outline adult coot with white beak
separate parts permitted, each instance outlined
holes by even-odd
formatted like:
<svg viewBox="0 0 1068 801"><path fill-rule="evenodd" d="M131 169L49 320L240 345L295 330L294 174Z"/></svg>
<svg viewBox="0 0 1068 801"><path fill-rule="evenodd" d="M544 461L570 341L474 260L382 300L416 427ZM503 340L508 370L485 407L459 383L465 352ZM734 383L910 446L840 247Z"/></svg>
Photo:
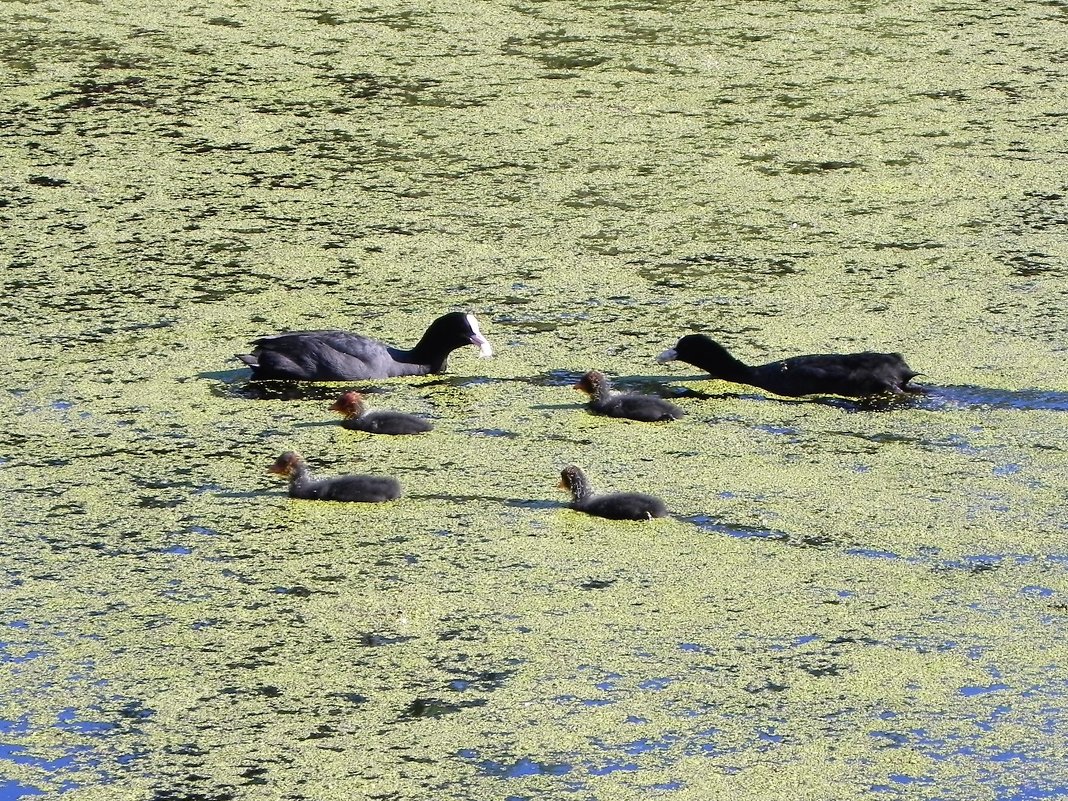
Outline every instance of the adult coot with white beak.
<svg viewBox="0 0 1068 801"><path fill-rule="evenodd" d="M415 346L407 350L392 346L367 336L343 331L295 331L263 337L254 341L255 348L251 354L238 354L238 358L253 369L252 380L340 381L374 379L440 373L446 369L448 356L455 350L466 345L477 346L482 357L492 356L493 352L489 342L481 333L478 322L472 313L452 312L435 319Z"/></svg>

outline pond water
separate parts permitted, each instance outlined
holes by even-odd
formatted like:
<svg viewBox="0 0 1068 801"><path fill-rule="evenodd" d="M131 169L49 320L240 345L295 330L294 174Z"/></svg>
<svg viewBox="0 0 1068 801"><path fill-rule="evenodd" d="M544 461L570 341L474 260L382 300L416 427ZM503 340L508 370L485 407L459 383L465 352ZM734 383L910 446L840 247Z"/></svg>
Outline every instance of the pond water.
<svg viewBox="0 0 1068 801"><path fill-rule="evenodd" d="M1038 799L1065 797L1068 526L1064 88L1068 7L1057 0L683 4L665 0L344 3L7 0L0 4L0 217L4 230L1 471L4 523L0 801L33 796L171 801L246 799ZM290 328L348 328L407 345L441 312L470 308L499 352L488 362L459 350L445 376L327 386L253 386L236 358L256 336ZM809 352L901 351L932 392L901 404L778 398L652 360L682 334L703 330L752 363ZM373 507L291 501L267 465L283 450L299 449L319 473L390 472L405 485L404 499ZM659 426L589 416L570 384L591 367L683 406L688 416ZM649 491L666 499L672 516L645 524L602 521L571 512L556 484L564 464L582 464L598 489ZM368 392L373 406L432 415L437 429L425 438L377 438L340 429L328 404L349 387Z"/></svg>

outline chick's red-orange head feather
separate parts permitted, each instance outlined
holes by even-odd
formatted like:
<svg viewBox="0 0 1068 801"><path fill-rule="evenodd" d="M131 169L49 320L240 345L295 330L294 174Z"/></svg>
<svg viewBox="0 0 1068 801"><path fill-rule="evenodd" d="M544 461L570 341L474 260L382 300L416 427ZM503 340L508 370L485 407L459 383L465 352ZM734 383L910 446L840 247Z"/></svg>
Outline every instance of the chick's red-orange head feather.
<svg viewBox="0 0 1068 801"><path fill-rule="evenodd" d="M576 389L591 395L595 393L598 387L605 382L605 377L603 373L595 370L591 370L581 377L572 387Z"/></svg>
<svg viewBox="0 0 1068 801"><path fill-rule="evenodd" d="M341 395L329 409L350 416L360 414L363 408L363 396L358 392L352 390Z"/></svg>
<svg viewBox="0 0 1068 801"><path fill-rule="evenodd" d="M269 472L281 475L289 475L297 465L303 461L301 456L297 453L292 451L287 451L279 456L275 461L268 469Z"/></svg>

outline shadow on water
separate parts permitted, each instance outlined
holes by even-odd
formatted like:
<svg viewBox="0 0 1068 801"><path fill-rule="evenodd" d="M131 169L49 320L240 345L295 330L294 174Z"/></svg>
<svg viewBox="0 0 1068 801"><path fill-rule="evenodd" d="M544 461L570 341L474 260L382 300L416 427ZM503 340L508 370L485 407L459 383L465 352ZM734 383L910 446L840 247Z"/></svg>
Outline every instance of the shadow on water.
<svg viewBox="0 0 1068 801"><path fill-rule="evenodd" d="M620 392L635 392L655 395L667 398L677 398L682 397L704 399L720 397L685 387L672 386L677 378L665 375L636 375L609 376L613 389ZM562 388L572 388L583 376L584 372L561 370L554 370L518 379L539 386ZM692 380L708 380L708 376L691 376ZM556 408L550 406L536 408Z"/></svg>
<svg viewBox="0 0 1068 801"><path fill-rule="evenodd" d="M681 397L703 399L711 399L713 395L689 388L673 386L674 378L664 375L626 375L612 378L613 386L618 391L655 395L667 398L677 398Z"/></svg>
<svg viewBox="0 0 1068 801"><path fill-rule="evenodd" d="M483 706L487 703L486 699L473 699L461 701L447 701L436 698L415 698L405 709L399 717L400 721L425 718L436 719L465 709Z"/></svg>
<svg viewBox="0 0 1068 801"><path fill-rule="evenodd" d="M310 400L325 402L336 400L341 393L355 389L363 394L372 394L375 390L357 388L344 384L320 384L296 382L267 381L263 382L249 382L239 387L235 387L226 394L251 400L295 400L299 401Z"/></svg>
<svg viewBox="0 0 1068 801"><path fill-rule="evenodd" d="M713 517L702 515L682 517L675 518L683 522L690 523L705 531L724 534L733 537L743 539L761 539L787 542L791 541L791 535L784 532L771 529L737 524L730 524Z"/></svg>
<svg viewBox="0 0 1068 801"><path fill-rule="evenodd" d="M532 404L530 408L533 410L544 411L578 411L585 408L586 404L579 402L573 403L543 404Z"/></svg>
<svg viewBox="0 0 1068 801"><path fill-rule="evenodd" d="M250 373L246 368L198 373L195 378L214 382L211 392L219 397L258 400L334 400L343 392L354 390L366 395L384 392L379 386L355 386L350 382L253 381L249 379ZM711 394L685 387L672 386L680 378L658 375L630 375L611 378L614 390L625 392L637 392L671 398L682 397L704 399L727 397L761 398L765 396L750 393L741 395L731 393ZM420 385L426 389L441 386L468 388L472 386L510 381L519 381L538 386L560 388L573 388L585 372L554 370L549 372L511 378L498 378L459 376L442 376L424 382ZM708 376L686 376L681 379L708 380Z"/></svg>
<svg viewBox="0 0 1068 801"><path fill-rule="evenodd" d="M355 390L366 396L381 393L382 389L377 387L355 386L346 382L249 381L250 372L246 369L229 370L197 373L195 378L214 382L211 391L217 396L227 398L242 398L252 400L303 400L332 401L345 392Z"/></svg>

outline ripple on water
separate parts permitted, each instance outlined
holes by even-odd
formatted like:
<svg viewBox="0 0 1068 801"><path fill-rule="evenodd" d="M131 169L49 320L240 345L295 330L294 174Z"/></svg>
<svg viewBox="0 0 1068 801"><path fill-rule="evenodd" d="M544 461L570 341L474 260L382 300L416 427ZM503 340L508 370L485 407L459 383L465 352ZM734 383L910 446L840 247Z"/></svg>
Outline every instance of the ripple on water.
<svg viewBox="0 0 1068 801"><path fill-rule="evenodd" d="M725 396L764 401L773 400L783 403L808 403L829 406L848 412L892 412L907 409L916 409L930 411L943 411L959 409L998 409L1028 411L1068 411L1068 393L1051 390L1031 389L1009 390L967 385L951 386L923 385L923 391L899 395L882 395L865 398L850 398L834 396L812 396L801 399L784 398L754 394L730 394Z"/></svg>
<svg viewBox="0 0 1068 801"><path fill-rule="evenodd" d="M1068 392L1036 389L1008 390L965 385L959 386L932 386L927 393L909 397L916 408L933 410L979 408L1031 411L1068 411Z"/></svg>

